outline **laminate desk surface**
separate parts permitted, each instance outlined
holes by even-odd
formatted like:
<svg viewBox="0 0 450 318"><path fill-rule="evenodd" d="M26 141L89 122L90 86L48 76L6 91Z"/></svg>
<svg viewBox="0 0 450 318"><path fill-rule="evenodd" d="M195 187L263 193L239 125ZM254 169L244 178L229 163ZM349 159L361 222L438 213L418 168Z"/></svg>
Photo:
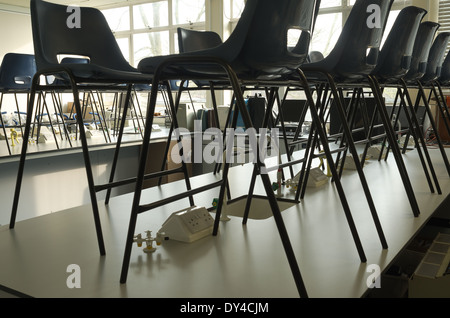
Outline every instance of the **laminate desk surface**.
<svg viewBox="0 0 450 318"><path fill-rule="evenodd" d="M0 227L0 287L37 298L95 298L99 297L132 298L294 298L299 296L291 272L273 217L262 220L250 219L244 227L240 217L230 216L230 222L221 222L218 236L209 236L192 243L184 243L171 240L166 241L152 254L146 254L134 244L132 251L127 283L120 285L119 280L133 194L127 194L112 199L108 207L99 201L106 253L100 257L90 205L82 206L18 222L14 230L10 230L7 225ZM431 194L421 170L417 154L413 150L404 156L421 211L420 217L415 218L412 213L394 161L383 162L371 161L364 168L388 245L388 250L382 247L355 171L345 171L342 180L367 259L367 263L361 263L334 185L330 183L319 188L308 188L305 199L281 212L310 298L356 298L364 296L368 289L367 280L373 272L372 264L378 265L383 272L449 195L450 180L438 151L432 148L431 153L443 192L443 195ZM170 214L188 206L187 198L139 215L136 234L150 230L156 233ZM252 168L247 165L230 168L231 198L247 194ZM177 182L145 190L142 201L147 203L184 189L184 182ZM71 263L80 267L80 288L68 288L67 281L72 273L67 271ZM212 199L218 195L218 188L195 196L195 204L210 207ZM206 174L191 179L193 187L217 180L218 175ZM259 177L255 193L264 194Z"/></svg>

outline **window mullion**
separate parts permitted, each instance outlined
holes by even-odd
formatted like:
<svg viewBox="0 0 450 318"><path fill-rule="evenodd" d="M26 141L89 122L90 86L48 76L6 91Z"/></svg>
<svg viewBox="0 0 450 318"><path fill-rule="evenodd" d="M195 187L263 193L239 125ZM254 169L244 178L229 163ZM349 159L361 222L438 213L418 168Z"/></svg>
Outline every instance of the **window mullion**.
<svg viewBox="0 0 450 318"><path fill-rule="evenodd" d="M172 0L168 0L168 12L169 16L168 18L169 24L168 22L169 34L169 38L170 36L169 43L169 49L171 53L174 53L175 51L175 32L172 31L173 27L174 29L173 18L173 2Z"/></svg>
<svg viewBox="0 0 450 318"><path fill-rule="evenodd" d="M134 19L133 6L131 5L129 6L130 22L130 32L128 33L129 49L129 61L134 67L134 42L133 38L134 24Z"/></svg>

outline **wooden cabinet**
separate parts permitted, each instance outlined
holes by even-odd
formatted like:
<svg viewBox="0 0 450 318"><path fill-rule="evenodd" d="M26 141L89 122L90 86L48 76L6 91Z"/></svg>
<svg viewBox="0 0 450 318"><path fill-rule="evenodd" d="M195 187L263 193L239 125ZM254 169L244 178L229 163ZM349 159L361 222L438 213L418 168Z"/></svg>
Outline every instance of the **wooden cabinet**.
<svg viewBox="0 0 450 318"><path fill-rule="evenodd" d="M150 145L145 173L147 174L155 172L161 171L162 166L167 143L166 141L162 141L158 142L152 142ZM177 141L171 141L169 150L164 167L166 169L174 169L178 168L181 164L176 163L172 160L171 155L172 148L177 145ZM183 179L183 173L177 173L162 177L162 184L179 180ZM144 181L144 188L152 187L157 185L159 178L155 178ZM192 176L192 164L188 163L187 165L189 176Z"/></svg>

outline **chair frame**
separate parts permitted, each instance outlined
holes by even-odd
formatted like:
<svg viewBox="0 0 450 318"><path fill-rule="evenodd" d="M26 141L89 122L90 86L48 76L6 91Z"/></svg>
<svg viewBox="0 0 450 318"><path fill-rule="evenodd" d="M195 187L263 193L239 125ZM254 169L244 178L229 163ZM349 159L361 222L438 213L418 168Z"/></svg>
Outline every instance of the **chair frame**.
<svg viewBox="0 0 450 318"><path fill-rule="evenodd" d="M109 44L115 48L110 51L115 52L121 61L122 69L111 69L106 66L88 63L88 65L76 63L55 64L53 55L59 49L55 47L47 48L41 41L41 31L40 14L46 11L41 8L47 6L58 12L66 12L66 6L46 2L41 0L32 0L30 4L37 66L37 71L32 80L30 96L27 108L27 118L23 135L23 141L12 208L9 228L14 229L18 210L21 187L33 115L35 107L36 94L50 90L62 91L67 90L73 94L75 112L82 115L82 106L80 102L80 91L91 90L104 90L109 86L111 90L125 93L125 103L121 120L119 134L117 138L109 183L95 185L87 139L82 116L77 116L76 121L79 130L81 145L94 221L100 255L106 255L106 250L101 225L97 196L97 192L114 188L135 182L136 178L117 181L113 181L119 155L128 108L132 93L133 85L138 84L150 84L153 76L140 73L127 64L120 51L112 33L104 37L110 40ZM66 81L62 85L42 85L40 80L42 76L46 77L54 75ZM69 48L59 48L60 53L62 49L65 54L72 54L81 55L86 54L85 49L76 48L72 41ZM103 21L88 21L92 23L98 23L90 26L102 29L106 32L111 32L104 18ZM98 9L84 7L80 9L100 17L101 13ZM94 75L98 69L105 73L104 77ZM65 15L58 16L60 23L65 23ZM96 61L102 58L97 55ZM79 30L75 30L76 35ZM50 54L51 59L47 59ZM88 74L84 73L88 70Z"/></svg>
<svg viewBox="0 0 450 318"><path fill-rule="evenodd" d="M148 105L147 114L152 112L155 107L157 90L154 86L163 81L176 80L188 80L199 79L207 81L227 81L233 91L237 109L234 113L232 123L236 123L239 112L247 129L253 127L242 93L242 88L249 82L256 84L260 82L253 77L245 78L239 76L240 69L234 69L230 57L225 58L210 52L204 54L196 52L163 57L157 64L156 70L151 71L154 76L150 101ZM126 282L133 241L133 237L138 215L172 201L184 198L190 194L202 192L220 186L219 197L213 231L213 236L217 235L225 192L228 184L227 180L229 168L228 161L223 165L222 176L221 180L199 188L148 204L140 205L143 177L148 147L148 142L151 132L152 118L147 118L143 146L140 160L139 169L126 243L124 258L122 266L121 283ZM289 238L268 174L263 174L261 177L288 260L298 290L301 297L307 297L307 293ZM237 31L249 32L247 30L249 21L241 18L241 22L230 37L242 46L244 38ZM257 1L247 1L243 15L251 20L257 6ZM262 169L266 164L258 157L255 165ZM214 68L208 72L204 72L205 67ZM187 71L182 73L173 70L181 69ZM232 55L237 53L235 49L232 53L228 52ZM228 43L224 42L224 46L230 45ZM175 128L177 128L177 122L175 121ZM192 69L197 70L192 73ZM157 62L154 58L153 63ZM311 6L312 2L307 4ZM139 69L144 72L144 69Z"/></svg>

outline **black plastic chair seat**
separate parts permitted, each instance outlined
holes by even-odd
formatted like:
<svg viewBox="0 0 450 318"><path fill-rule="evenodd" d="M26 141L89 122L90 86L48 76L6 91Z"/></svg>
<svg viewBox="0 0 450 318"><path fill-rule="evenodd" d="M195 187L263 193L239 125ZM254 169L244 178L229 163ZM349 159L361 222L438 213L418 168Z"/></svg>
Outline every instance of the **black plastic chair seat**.
<svg viewBox="0 0 450 318"><path fill-rule="evenodd" d="M150 83L153 76L146 74L142 74L135 69L130 67L128 70L117 70L104 67L95 64L91 64L89 58L64 58L59 65L55 66L55 68L50 71L56 80L48 84L56 86L65 86L69 85L69 78L66 73L69 72L80 85L91 83L110 85L111 84L120 83L117 85L123 85L124 81L127 83L130 82L137 82ZM61 74L53 74L59 68L64 72Z"/></svg>
<svg viewBox="0 0 450 318"><path fill-rule="evenodd" d="M143 74L139 72L113 70L108 68L93 64L69 64L62 64L58 67L53 68L52 73L59 71L70 72L79 84L90 83L120 84L129 82L138 83L151 83L152 76L147 74Z"/></svg>
<svg viewBox="0 0 450 318"><path fill-rule="evenodd" d="M205 58L220 61L224 63L229 64L236 73L240 80L249 81L268 80L281 79L285 76L293 73L300 65L295 64L292 68L288 68L283 64L276 65L279 60L274 60L269 64L253 64L254 68L238 63L229 63L224 57L215 55L214 52L205 52L203 53L210 53L204 55ZM181 79L202 81L206 81L222 82L224 85L228 80L228 76L224 68L215 63L210 64L206 63L198 64L194 63L190 64L188 62L181 65L167 67L164 72L166 78ZM182 53L168 56L159 56L147 58L141 61L138 66L138 70L143 73L154 73L160 64L170 58L199 58L197 54Z"/></svg>

